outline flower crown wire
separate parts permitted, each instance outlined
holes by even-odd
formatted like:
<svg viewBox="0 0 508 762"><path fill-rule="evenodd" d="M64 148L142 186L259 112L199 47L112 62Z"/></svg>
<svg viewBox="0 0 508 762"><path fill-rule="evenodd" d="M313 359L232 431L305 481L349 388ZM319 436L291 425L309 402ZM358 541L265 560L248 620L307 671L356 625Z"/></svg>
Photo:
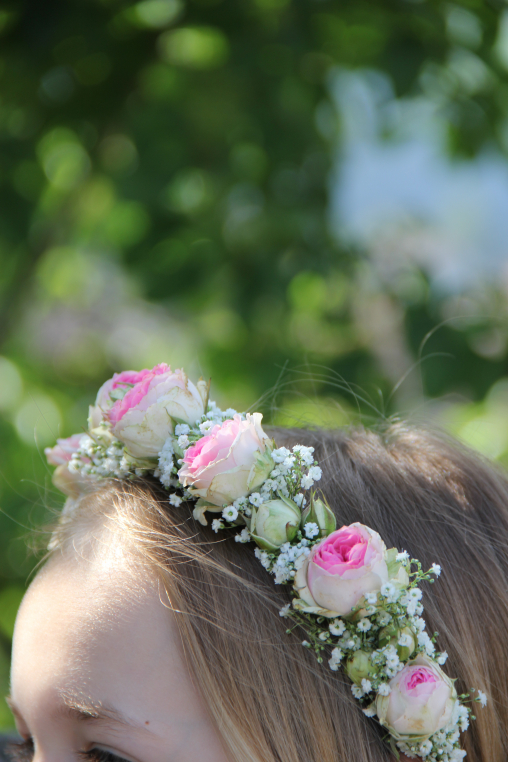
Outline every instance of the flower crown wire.
<svg viewBox="0 0 508 762"><path fill-rule="evenodd" d="M75 498L99 478L133 479L152 474L169 490L169 504L177 507L184 501L194 502L193 518L206 526L206 513L217 514L210 525L215 532L237 527L236 542L255 544L254 554L278 584L293 584L293 601L282 609L279 615L294 621L288 633L301 626L307 635L302 646L314 651L320 664L326 656L332 672L342 666L352 682L351 690L367 716L375 718L386 731L394 753L423 758L431 762L457 762L466 756L460 745L460 732L466 730L474 714L465 701L487 704L486 694L479 690L472 701L469 694L458 696L453 682L441 669L447 658L446 652L436 652L436 635L427 634L419 584L439 576L442 570L436 563L425 573L420 562L404 551L388 550L377 532L359 523L337 529L335 518L325 499L313 489L322 474L311 447L276 448L261 427L262 414L240 414L231 408L223 412L208 398L209 386L201 379L195 386L182 370L173 371L163 363L150 370L117 373L100 388L95 406L90 408L88 434L77 434L46 450L48 462L57 466L53 479L58 489Z"/></svg>

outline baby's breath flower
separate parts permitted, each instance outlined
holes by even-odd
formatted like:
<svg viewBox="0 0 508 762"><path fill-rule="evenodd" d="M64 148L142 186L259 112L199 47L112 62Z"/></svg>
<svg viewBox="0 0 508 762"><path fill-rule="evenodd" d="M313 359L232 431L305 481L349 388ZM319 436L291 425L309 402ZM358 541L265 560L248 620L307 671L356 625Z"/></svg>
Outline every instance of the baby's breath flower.
<svg viewBox="0 0 508 762"><path fill-rule="evenodd" d="M332 635L337 636L342 636L346 629L345 623L339 619L334 619L329 625L329 630Z"/></svg>
<svg viewBox="0 0 508 762"><path fill-rule="evenodd" d="M396 602L399 596L399 592L393 583L387 582L382 585L380 592L382 596L386 598L389 603L393 603Z"/></svg>
<svg viewBox="0 0 508 762"><path fill-rule="evenodd" d="M406 564L410 559L409 553L405 550L400 552L396 555L396 561L400 563Z"/></svg>
<svg viewBox="0 0 508 762"><path fill-rule="evenodd" d="M478 695L478 696L476 700L479 702L482 707L482 708L486 706L487 702L487 696L483 691L479 690L477 691Z"/></svg>
<svg viewBox="0 0 508 762"><path fill-rule="evenodd" d="M251 538L249 530L247 528L243 528L239 534L235 535L235 540L236 542L245 543L249 542Z"/></svg>
<svg viewBox="0 0 508 762"><path fill-rule="evenodd" d="M290 451L284 447L273 450L271 454L272 460L276 463L281 463L290 455Z"/></svg>
<svg viewBox="0 0 508 762"><path fill-rule="evenodd" d="M308 475L308 476L313 479L314 482L320 480L322 476L322 469L318 466L313 466L309 468Z"/></svg>
<svg viewBox="0 0 508 762"><path fill-rule="evenodd" d="M288 617L289 612L291 609L291 604L287 604L283 606L279 612L279 616L284 618Z"/></svg>
<svg viewBox="0 0 508 762"><path fill-rule="evenodd" d="M177 437L181 435L187 435L190 431L190 427L186 424L176 424L174 432Z"/></svg>
<svg viewBox="0 0 508 762"><path fill-rule="evenodd" d="M314 461L313 455L314 451L314 447L309 447L302 445L296 445L292 448L293 452L297 454L305 465L311 465Z"/></svg>
<svg viewBox="0 0 508 762"><path fill-rule="evenodd" d="M438 577L440 576L442 570L440 565L433 563L430 570L431 573Z"/></svg>
<svg viewBox="0 0 508 762"><path fill-rule="evenodd" d="M307 522L304 527L305 534L307 538L312 539L318 535L319 535L319 527L316 523L312 522Z"/></svg>
<svg viewBox="0 0 508 762"><path fill-rule="evenodd" d="M270 566L270 559L266 551L263 551L256 547L254 551L255 556L260 562L262 566L267 570Z"/></svg>
<svg viewBox="0 0 508 762"><path fill-rule="evenodd" d="M436 659L437 663L441 666L443 666L447 660L448 659L448 655L446 651L444 651L439 654Z"/></svg>
<svg viewBox="0 0 508 762"><path fill-rule="evenodd" d="M181 497L174 493L172 493L169 498L169 503L175 507L179 507L183 501Z"/></svg>
<svg viewBox="0 0 508 762"><path fill-rule="evenodd" d="M183 450L187 448L189 446L190 442L188 435L184 434L183 434L178 437L178 438L177 442L179 447Z"/></svg>
<svg viewBox="0 0 508 762"><path fill-rule="evenodd" d="M382 611L377 617L378 624L382 627L384 627L388 625L392 620L392 615L385 611Z"/></svg>
<svg viewBox="0 0 508 762"><path fill-rule="evenodd" d="M251 504L257 507L259 507L264 503L263 498L260 493L256 492L255 492L250 495L249 500Z"/></svg>
<svg viewBox="0 0 508 762"><path fill-rule="evenodd" d="M222 512L222 514L223 518L230 522L234 521L237 519L238 515L238 510L233 506L235 505L228 505Z"/></svg>
<svg viewBox="0 0 508 762"><path fill-rule="evenodd" d="M378 691L379 695L383 696L387 696L391 693L391 688L389 684L387 683L381 683L378 689Z"/></svg>
<svg viewBox="0 0 508 762"><path fill-rule="evenodd" d="M365 618L364 617L357 625L357 629L361 632L365 632L369 631L372 627L372 624L369 619Z"/></svg>
<svg viewBox="0 0 508 762"><path fill-rule="evenodd" d="M219 519L214 519L212 522L212 530L216 533L217 533L224 528L224 526L223 522Z"/></svg>
<svg viewBox="0 0 508 762"><path fill-rule="evenodd" d="M372 688L372 682L365 678L361 680L361 686L365 694L367 694L371 692Z"/></svg>

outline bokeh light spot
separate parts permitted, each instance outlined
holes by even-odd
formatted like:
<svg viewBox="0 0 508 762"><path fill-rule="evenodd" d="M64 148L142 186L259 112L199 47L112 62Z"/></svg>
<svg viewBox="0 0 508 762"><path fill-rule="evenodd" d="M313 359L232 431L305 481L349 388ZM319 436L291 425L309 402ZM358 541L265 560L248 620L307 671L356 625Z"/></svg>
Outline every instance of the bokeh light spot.
<svg viewBox="0 0 508 762"><path fill-rule="evenodd" d="M162 28L175 21L182 11L183 6L181 0L145 0L136 4L133 9L135 17L140 26L152 28Z"/></svg>
<svg viewBox="0 0 508 762"><path fill-rule="evenodd" d="M177 174L167 188L165 192L165 197L166 203L169 209L176 212L186 214L190 214L199 210L211 199L211 182L209 176L201 170L192 168L184 170Z"/></svg>
<svg viewBox="0 0 508 762"><path fill-rule="evenodd" d="M0 357L0 410L8 412L15 408L21 398L23 390L23 381L20 372L14 362L4 357Z"/></svg>
<svg viewBox="0 0 508 762"><path fill-rule="evenodd" d="M88 155L72 131L62 128L56 128L44 136L38 146L38 154L47 178L56 189L65 191L73 188L87 175L91 167L91 163Z"/></svg>
<svg viewBox="0 0 508 762"><path fill-rule="evenodd" d="M99 153L102 164L106 170L115 173L130 173L135 169L138 163L138 153L135 145L131 139L125 135L121 134L115 134L104 138L99 146Z"/></svg>
<svg viewBox="0 0 508 762"><path fill-rule="evenodd" d="M52 398L42 392L34 391L27 397L18 410L14 419L15 428L22 441L33 447L40 447L52 444L59 435L61 420L60 410Z"/></svg>
<svg viewBox="0 0 508 762"><path fill-rule="evenodd" d="M187 27L164 33L159 39L159 49L163 58L170 62L187 68L204 69L212 69L222 66L227 60L229 53L229 43L224 33L214 27Z"/></svg>

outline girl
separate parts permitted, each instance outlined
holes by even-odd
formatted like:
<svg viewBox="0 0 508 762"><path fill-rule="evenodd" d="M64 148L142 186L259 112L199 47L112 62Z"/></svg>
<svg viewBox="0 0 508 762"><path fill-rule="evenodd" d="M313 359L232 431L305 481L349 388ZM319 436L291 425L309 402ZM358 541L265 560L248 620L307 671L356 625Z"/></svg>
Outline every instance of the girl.
<svg viewBox="0 0 508 762"><path fill-rule="evenodd" d="M508 480L499 469L444 436L402 424L387 425L382 432L274 430L275 450L254 418L222 413L206 399L206 392L163 366L143 374L119 374L101 389L90 419L91 438L65 440L47 454L58 465L55 482L71 496L52 536L48 560L29 588L19 612L14 636L11 704L23 742L13 752L22 762L197 762L378 762L417 756L440 760L462 759L466 750L470 762L505 762L508 755L508 553ZM348 614L307 615L305 594L318 595L308 575L308 594L294 580L339 527L370 533L366 553L374 536L422 561L424 570L437 561L444 571L437 585L422 582L427 630L439 632L439 647L450 655L444 669L456 684L434 669L424 690L447 686L446 700L459 707L457 696L478 688L490 701L452 749L437 746L447 729L434 701L425 706L436 734L405 735L383 710L382 688L374 692L375 676L356 681L361 706L351 693L352 660L326 663L337 632L360 632L358 622L376 622L379 613L364 619L367 596ZM318 479L323 499L289 491L286 508L278 506L284 485L277 462L286 453L306 452L314 447L311 475ZM292 584L273 584L271 561L284 547L309 549ZM401 660L388 689L394 697L397 679L416 662L402 655L401 638L394 643ZM311 511L308 523L291 522L291 511ZM320 635L303 648L312 619ZM280 485L270 501L262 503L274 481ZM254 490L252 466L253 451L259 487ZM411 588L402 580L393 600ZM387 589L374 584L378 602ZM270 471L258 473L268 458ZM359 636L367 644L372 632Z"/></svg>

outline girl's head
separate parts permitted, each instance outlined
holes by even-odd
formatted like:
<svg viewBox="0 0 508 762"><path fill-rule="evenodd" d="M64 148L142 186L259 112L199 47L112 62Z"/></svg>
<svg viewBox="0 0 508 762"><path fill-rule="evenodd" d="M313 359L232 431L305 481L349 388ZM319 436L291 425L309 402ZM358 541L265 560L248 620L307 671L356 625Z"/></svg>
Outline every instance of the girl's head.
<svg viewBox="0 0 508 762"><path fill-rule="evenodd" d="M248 547L195 522L187 504L171 506L155 481L105 483L76 500L55 533L49 560L30 587L18 615L13 649L12 700L21 734L28 739L25 756L38 762L70 762L81 752L91 760L146 762L232 762L377 762L394 759L379 727L364 715L351 694L349 679L317 663L315 656L301 646L302 634L297 629L287 635L288 623L277 612L291 600L288 585L276 585ZM439 646L450 654L446 672L457 677L459 694L476 686L486 691L491 699L462 742L472 762L506 760L508 748L508 675L504 666L508 643L508 483L504 475L454 443L422 430L395 424L381 434L359 430L348 432L273 431L277 445L311 444L324 474L320 484L340 525L360 522L376 529L388 545L403 548L427 566L436 561L444 568L439 584L424 591L428 630L439 632Z"/></svg>

